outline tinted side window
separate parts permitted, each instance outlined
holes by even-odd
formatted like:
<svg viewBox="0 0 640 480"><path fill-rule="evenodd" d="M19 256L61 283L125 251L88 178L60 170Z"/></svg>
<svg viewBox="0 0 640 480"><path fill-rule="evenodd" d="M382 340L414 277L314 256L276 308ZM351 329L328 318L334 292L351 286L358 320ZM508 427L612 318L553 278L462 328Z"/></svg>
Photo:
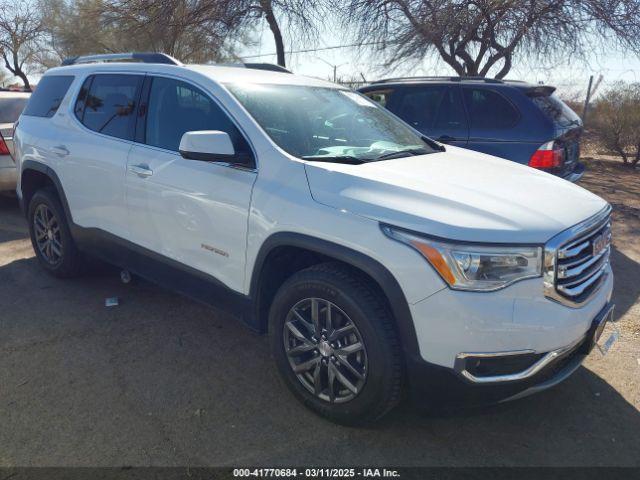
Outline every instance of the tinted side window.
<svg viewBox="0 0 640 480"><path fill-rule="evenodd" d="M85 82L77 99L75 110L78 117L87 128L106 135L129 140L133 139L136 105L140 88L143 80L143 76L137 75L102 74L93 76Z"/></svg>
<svg viewBox="0 0 640 480"><path fill-rule="evenodd" d="M386 107L389 103L392 94L394 90L388 89L384 90L368 91L363 93L368 97L381 105L381 106Z"/></svg>
<svg viewBox="0 0 640 480"><path fill-rule="evenodd" d="M470 124L471 128L490 129L508 129L516 125L519 119L519 114L510 102L500 94L491 90L484 89L464 88L464 99L469 114Z"/></svg>
<svg viewBox="0 0 640 480"><path fill-rule="evenodd" d="M458 88L448 88L445 93L436 118L434 128L440 130L453 132L466 130L467 124L465 113L461 98L460 92Z"/></svg>
<svg viewBox="0 0 640 480"><path fill-rule="evenodd" d="M74 79L74 76L67 76L49 75L42 78L31 96L23 114L33 116L49 118L55 114Z"/></svg>
<svg viewBox="0 0 640 480"><path fill-rule="evenodd" d="M149 97L145 140L146 144L178 152L181 137L186 131L216 130L228 133L234 146L236 153L250 154L250 149L241 133L221 108L201 91L185 82L161 77L155 77L152 82Z"/></svg>
<svg viewBox="0 0 640 480"><path fill-rule="evenodd" d="M445 92L448 89L444 86L433 86L429 87L411 88L404 91L402 98L397 108L397 115L415 128L421 130L429 129L433 127Z"/></svg>

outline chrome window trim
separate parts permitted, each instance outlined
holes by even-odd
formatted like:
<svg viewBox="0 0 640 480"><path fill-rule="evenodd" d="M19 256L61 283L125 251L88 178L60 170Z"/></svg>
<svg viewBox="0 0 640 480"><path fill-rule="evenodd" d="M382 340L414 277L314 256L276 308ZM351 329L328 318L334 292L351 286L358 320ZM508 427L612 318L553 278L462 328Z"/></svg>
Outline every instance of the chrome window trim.
<svg viewBox="0 0 640 480"><path fill-rule="evenodd" d="M609 218L612 211L611 204L606 204L608 205L595 215L576 225L556 235L545 244L542 271L543 269L543 288L545 297L569 307L574 308L578 308L587 303L599 290L606 280L608 276L606 269L609 260L605 261L601 269L603 272L598 280L598 284L586 298L579 302L574 301L566 297L559 293L556 287L557 266L558 250L563 246L569 243L576 243L596 230L602 227L605 221Z"/></svg>

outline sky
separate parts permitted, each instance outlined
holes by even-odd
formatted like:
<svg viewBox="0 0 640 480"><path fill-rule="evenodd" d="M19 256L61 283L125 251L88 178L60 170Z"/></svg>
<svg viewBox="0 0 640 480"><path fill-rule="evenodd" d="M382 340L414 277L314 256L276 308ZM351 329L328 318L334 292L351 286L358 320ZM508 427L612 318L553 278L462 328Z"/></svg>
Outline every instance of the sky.
<svg viewBox="0 0 640 480"><path fill-rule="evenodd" d="M622 52L607 52L607 55L592 55L587 59L587 63L569 60L551 68L538 68L528 62L516 61L507 78L528 81L534 83L542 82L557 87L559 93L569 96L585 96L590 75L594 75L594 83L602 74L602 82L597 92L603 91L607 86L616 81L640 82L640 57ZM455 75L454 71L442 61L429 58L416 66L406 66L398 68L394 71L380 67L380 61L371 54L364 54L356 48L341 48L307 53L293 53L286 56L288 66L294 73L328 79L333 78L333 66L336 66L337 78L355 78L363 75L369 81L383 77L428 75L441 76ZM239 54L247 61L276 63L275 47L270 30L264 25L256 31L256 44L240 49ZM293 45L286 50L302 50L348 44L353 42L340 37L342 35L326 31L321 34L317 45Z"/></svg>
<svg viewBox="0 0 640 480"><path fill-rule="evenodd" d="M595 82L602 74L602 81L596 93L601 93L612 83L619 80L640 82L640 57L622 52L607 52L607 55L593 55L588 58L588 64L570 60L550 68L539 68L517 58L514 62L514 67L506 78L528 81L534 83L540 82L555 86L560 94L569 98L580 99L585 97L590 75L594 76ZM374 54L367 54L355 48L339 48L306 53L294 53L286 55L288 66L294 73L326 79L333 78L333 67L336 66L337 78L354 79L364 77L367 81L397 76L417 76L421 75L446 76L455 74L451 68L443 62L430 57L418 65L402 66L393 70L382 68L380 59ZM256 29L252 44L240 49L239 53L246 61L276 63L275 47L272 35L266 23L262 22ZM287 51L303 50L313 48L323 48L352 43L343 32L334 27L339 23L336 19L329 19L325 24L333 27L327 27L320 33L317 45L290 44L286 27L283 27ZM6 78L5 83L14 83L16 79ZM37 82L38 76L29 79Z"/></svg>

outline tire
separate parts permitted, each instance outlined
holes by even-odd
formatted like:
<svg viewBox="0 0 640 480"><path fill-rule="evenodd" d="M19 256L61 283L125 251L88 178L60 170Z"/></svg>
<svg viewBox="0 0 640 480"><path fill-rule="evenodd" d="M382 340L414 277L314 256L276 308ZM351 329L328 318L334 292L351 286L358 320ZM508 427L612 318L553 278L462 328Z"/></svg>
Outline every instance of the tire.
<svg viewBox="0 0 640 480"><path fill-rule="evenodd" d="M338 263L327 263L310 267L291 276L279 289L270 308L269 325L271 350L277 367L287 386L300 401L316 413L337 423L351 425L372 423L390 411L400 400L403 375L401 350L392 315L377 288L357 271ZM331 310L331 326L328 325L327 310ZM314 308L316 313L318 328L313 321Z"/></svg>
<svg viewBox="0 0 640 480"><path fill-rule="evenodd" d="M46 188L36 192L29 203L28 216L30 236L33 248L39 263L48 273L59 278L70 278L80 274L84 262L71 235L65 213L54 189ZM47 232L43 238L43 231ZM53 234L53 239L49 238Z"/></svg>

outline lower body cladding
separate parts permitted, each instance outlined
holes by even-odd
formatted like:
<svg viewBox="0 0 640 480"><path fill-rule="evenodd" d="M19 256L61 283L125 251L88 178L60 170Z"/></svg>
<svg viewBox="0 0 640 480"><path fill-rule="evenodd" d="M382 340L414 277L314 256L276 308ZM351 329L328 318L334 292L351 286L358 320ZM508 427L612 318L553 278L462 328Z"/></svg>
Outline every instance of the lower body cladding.
<svg viewBox="0 0 640 480"><path fill-rule="evenodd" d="M12 159L9 155L0 155L0 192L5 191L15 191L17 178L16 169L15 165Z"/></svg>
<svg viewBox="0 0 640 480"><path fill-rule="evenodd" d="M408 376L414 398L419 403L426 401L436 404L485 404L520 398L556 385L576 371L591 349L605 322L611 319L613 308L611 301L613 286L613 276L608 266L607 278L590 301L578 308L572 308L555 302L544 297L541 278L523 281L502 290L488 293L466 292L446 289L410 306L416 332L420 355L407 360Z"/></svg>

